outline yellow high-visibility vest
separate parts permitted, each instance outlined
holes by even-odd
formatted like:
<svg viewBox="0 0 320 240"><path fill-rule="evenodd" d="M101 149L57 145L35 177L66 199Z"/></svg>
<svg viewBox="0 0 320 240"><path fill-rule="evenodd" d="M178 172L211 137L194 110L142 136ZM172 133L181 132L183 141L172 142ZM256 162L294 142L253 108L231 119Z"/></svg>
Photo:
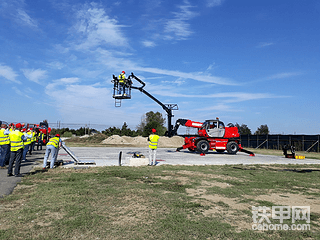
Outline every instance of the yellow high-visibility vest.
<svg viewBox="0 0 320 240"><path fill-rule="evenodd" d="M52 145L56 148L60 147L59 146L59 137L52 137L54 138L50 138L49 143L48 141L47 145Z"/></svg>
<svg viewBox="0 0 320 240"><path fill-rule="evenodd" d="M10 140L9 135L5 135L4 133L5 129L3 127L0 131L0 145L3 145L10 144Z"/></svg>
<svg viewBox="0 0 320 240"><path fill-rule="evenodd" d="M22 148L24 148L24 144L22 139L23 133L22 133L18 130L16 130L9 133L9 134L11 149L12 152L17 151Z"/></svg>
<svg viewBox="0 0 320 240"><path fill-rule="evenodd" d="M125 79L125 75L122 73L121 73L118 78L120 83L124 83Z"/></svg>
<svg viewBox="0 0 320 240"><path fill-rule="evenodd" d="M154 134L151 134L149 137L149 148L153 149L157 149L158 139L159 141L159 136Z"/></svg>
<svg viewBox="0 0 320 240"><path fill-rule="evenodd" d="M43 140L44 138L44 134L41 132L39 132L38 136L40 140Z"/></svg>
<svg viewBox="0 0 320 240"><path fill-rule="evenodd" d="M31 138L29 138L25 135L28 135L28 133L24 133L24 134L27 138L27 141L23 143L25 144L23 145L27 145L31 144Z"/></svg>
<svg viewBox="0 0 320 240"><path fill-rule="evenodd" d="M31 142L35 142L36 140L36 133L34 132L32 132L32 135Z"/></svg>

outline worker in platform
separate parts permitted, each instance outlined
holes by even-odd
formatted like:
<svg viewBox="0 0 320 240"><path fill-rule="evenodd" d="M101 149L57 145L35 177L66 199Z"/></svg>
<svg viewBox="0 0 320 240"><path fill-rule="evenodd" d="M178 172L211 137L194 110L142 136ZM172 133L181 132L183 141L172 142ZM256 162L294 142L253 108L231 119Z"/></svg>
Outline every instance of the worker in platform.
<svg viewBox="0 0 320 240"><path fill-rule="evenodd" d="M0 135L0 169L6 169L5 165L8 163L9 163L10 155L10 141L9 136L4 134L4 132L7 128L8 127L7 124L1 124Z"/></svg>
<svg viewBox="0 0 320 240"><path fill-rule="evenodd" d="M117 93L121 94L125 94L125 90L126 78L125 71L121 71L123 72L118 76L119 84L119 92Z"/></svg>
<svg viewBox="0 0 320 240"><path fill-rule="evenodd" d="M31 134L25 136L21 131L22 125L18 122L15 127L15 130L9 131L11 130L5 130L4 133L5 135L9 135L10 143L11 149L10 147L11 152L10 157L8 171L8 177L13 176L12 171L13 173L13 164L15 163L14 175L17 177L23 177L20 173L20 168L24 146L24 142L25 140L26 142L27 138L31 138L32 136Z"/></svg>
<svg viewBox="0 0 320 240"><path fill-rule="evenodd" d="M60 134L56 134L55 137L51 138L50 139L46 146L46 151L43 164L43 169L46 169L47 163L47 161L49 157L49 156L51 152L50 168L53 169L54 167L55 160L57 159L58 151L61 146L61 143Z"/></svg>
<svg viewBox="0 0 320 240"><path fill-rule="evenodd" d="M156 152L159 139L159 137L156 133L156 129L152 129L152 134L150 134L148 138L149 144L149 165L152 166L156 165Z"/></svg>

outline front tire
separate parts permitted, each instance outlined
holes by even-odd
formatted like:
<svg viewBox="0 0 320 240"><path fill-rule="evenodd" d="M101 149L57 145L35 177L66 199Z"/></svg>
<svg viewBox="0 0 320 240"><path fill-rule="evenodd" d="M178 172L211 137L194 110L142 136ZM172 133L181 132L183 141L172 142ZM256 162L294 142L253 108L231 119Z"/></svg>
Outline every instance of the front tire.
<svg viewBox="0 0 320 240"><path fill-rule="evenodd" d="M233 154L233 155L237 153L239 149L239 147L237 143L233 141L232 142L228 142L226 147L227 151L229 154Z"/></svg>
<svg viewBox="0 0 320 240"><path fill-rule="evenodd" d="M200 140L197 144L197 150L198 152L206 154L209 150L210 147L208 142L205 140Z"/></svg>

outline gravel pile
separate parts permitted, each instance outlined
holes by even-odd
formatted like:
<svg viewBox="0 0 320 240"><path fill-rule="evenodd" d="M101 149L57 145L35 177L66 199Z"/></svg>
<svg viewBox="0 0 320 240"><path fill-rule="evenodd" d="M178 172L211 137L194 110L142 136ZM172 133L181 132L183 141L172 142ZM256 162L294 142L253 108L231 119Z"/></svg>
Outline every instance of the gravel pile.
<svg viewBox="0 0 320 240"><path fill-rule="evenodd" d="M121 144L126 145L141 147L148 147L148 144L147 137L140 137L142 136L134 137L123 136L115 135L114 135L109 137L102 141L102 144L117 145ZM184 137L174 136L170 138L161 136L159 140L158 147L171 147L175 148L180 147L184 144Z"/></svg>

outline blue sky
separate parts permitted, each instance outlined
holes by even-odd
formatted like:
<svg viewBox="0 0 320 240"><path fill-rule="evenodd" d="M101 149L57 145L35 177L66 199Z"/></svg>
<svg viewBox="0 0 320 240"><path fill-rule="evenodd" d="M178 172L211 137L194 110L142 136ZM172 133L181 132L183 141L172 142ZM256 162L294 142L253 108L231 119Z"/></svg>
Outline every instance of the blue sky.
<svg viewBox="0 0 320 240"><path fill-rule="evenodd" d="M132 100L123 100L121 108L116 108L112 96L112 74L118 75L123 69L128 75L132 72L146 83L145 89L162 102L178 104L179 110L174 112L173 122L180 118L202 121L218 117L226 123L247 124L253 133L261 124L267 124L271 133L294 134L319 134L320 44L320 1L314 0L204 0L200 1L190 0L126 0L120 1L42 0L0 0L0 69L1 119L10 122L24 122L37 123L47 118L49 122L98 124L121 127L125 121L132 129L139 124L144 113L151 111L165 113L160 106L139 91L132 90Z"/></svg>

